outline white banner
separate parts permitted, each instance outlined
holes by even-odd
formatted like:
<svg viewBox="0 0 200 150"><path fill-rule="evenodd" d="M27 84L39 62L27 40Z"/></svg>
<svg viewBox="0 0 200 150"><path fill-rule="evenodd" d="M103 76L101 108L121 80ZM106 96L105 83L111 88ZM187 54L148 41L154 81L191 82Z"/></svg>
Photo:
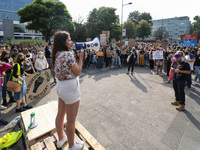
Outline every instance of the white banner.
<svg viewBox="0 0 200 150"><path fill-rule="evenodd" d="M122 36L126 36L126 29L123 29L122 34Z"/></svg>
<svg viewBox="0 0 200 150"><path fill-rule="evenodd" d="M163 59L163 51L153 51L153 58L154 60L159 59Z"/></svg>

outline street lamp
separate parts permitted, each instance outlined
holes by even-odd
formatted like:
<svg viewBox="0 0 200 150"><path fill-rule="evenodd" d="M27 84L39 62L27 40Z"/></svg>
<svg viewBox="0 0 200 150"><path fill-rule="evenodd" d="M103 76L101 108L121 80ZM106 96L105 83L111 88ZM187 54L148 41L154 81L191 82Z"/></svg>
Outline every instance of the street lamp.
<svg viewBox="0 0 200 150"><path fill-rule="evenodd" d="M124 0L122 0L122 7L121 20L121 42L123 38L123 26L122 28L123 22L123 6L127 5L131 5L133 3L131 2L130 2L126 4L123 3Z"/></svg>

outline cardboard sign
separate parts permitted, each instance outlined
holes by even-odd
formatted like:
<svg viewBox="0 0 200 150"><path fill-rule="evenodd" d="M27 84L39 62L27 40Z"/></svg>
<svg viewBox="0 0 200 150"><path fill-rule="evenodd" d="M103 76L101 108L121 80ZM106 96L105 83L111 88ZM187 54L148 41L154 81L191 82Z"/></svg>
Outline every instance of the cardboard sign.
<svg viewBox="0 0 200 150"><path fill-rule="evenodd" d="M25 48L25 47L28 48L30 43L28 42L22 42L22 47Z"/></svg>
<svg viewBox="0 0 200 150"><path fill-rule="evenodd" d="M35 46L35 41L34 43L30 43L30 45L31 47Z"/></svg>
<svg viewBox="0 0 200 150"><path fill-rule="evenodd" d="M106 40L108 43L110 36L110 31L102 31L102 34L106 34Z"/></svg>
<svg viewBox="0 0 200 150"><path fill-rule="evenodd" d="M12 45L20 45L20 41L18 40L12 40Z"/></svg>
<svg viewBox="0 0 200 150"><path fill-rule="evenodd" d="M128 46L128 41L125 41L125 46Z"/></svg>
<svg viewBox="0 0 200 150"><path fill-rule="evenodd" d="M106 34L100 34L100 41L101 45L106 45Z"/></svg>
<svg viewBox="0 0 200 150"><path fill-rule="evenodd" d="M159 59L163 59L163 51L154 51L152 52L153 54L153 58L154 60Z"/></svg>
<svg viewBox="0 0 200 150"><path fill-rule="evenodd" d="M199 39L198 47L200 47L200 41Z"/></svg>
<svg viewBox="0 0 200 150"><path fill-rule="evenodd" d="M134 48L136 44L134 39L129 39L128 42L128 46L132 48L133 46Z"/></svg>
<svg viewBox="0 0 200 150"><path fill-rule="evenodd" d="M86 38L86 42L90 42L91 40L91 38Z"/></svg>
<svg viewBox="0 0 200 150"><path fill-rule="evenodd" d="M42 97L49 93L50 93L51 88L50 85L50 81L51 73L49 68L48 70L46 70L39 72L35 74L31 74L31 76L27 77L26 78L26 83L27 87L26 91L27 93L26 92L27 96L26 94L27 103L30 103L37 99Z"/></svg>

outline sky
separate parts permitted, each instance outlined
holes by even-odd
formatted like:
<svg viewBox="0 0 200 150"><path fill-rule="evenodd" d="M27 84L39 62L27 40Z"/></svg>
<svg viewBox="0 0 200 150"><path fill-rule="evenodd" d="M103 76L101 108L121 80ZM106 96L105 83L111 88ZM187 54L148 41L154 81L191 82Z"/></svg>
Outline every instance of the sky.
<svg viewBox="0 0 200 150"><path fill-rule="evenodd" d="M128 5L124 6L123 17L123 21L126 21L128 17L129 13L137 10L140 12L145 12L150 13L153 19L153 20L160 19L171 18L175 17L188 16L190 17L190 21L193 22L193 20L194 16L199 15L200 15L200 0L124 0L124 4L126 4L132 1L132 5ZM93 8L98 8L102 6L108 7L112 7L117 8L116 13L121 19L122 1L123 0L59 0L65 4L74 21L78 20L79 17L82 17L86 23L90 10L91 12Z"/></svg>

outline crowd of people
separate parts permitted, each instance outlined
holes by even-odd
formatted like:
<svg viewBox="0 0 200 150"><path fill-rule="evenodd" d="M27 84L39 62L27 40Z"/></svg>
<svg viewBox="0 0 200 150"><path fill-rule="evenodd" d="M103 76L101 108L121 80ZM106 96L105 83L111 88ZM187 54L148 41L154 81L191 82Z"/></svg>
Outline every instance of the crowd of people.
<svg viewBox="0 0 200 150"><path fill-rule="evenodd" d="M49 55L47 51L51 52L51 47L48 47L44 48L44 51L37 51L36 47L30 47L26 48L15 46L9 47L11 46L4 45L0 47L1 54L0 61L0 86L1 84L0 91L0 103L3 98L3 102L0 106L0 110L4 110L7 109L8 103L16 103L16 113L24 111L33 107L27 104L25 99L26 91L26 76L30 76L30 75L35 73L49 68L49 63L48 58L45 57L45 54ZM10 81L14 81L18 82L21 86L21 91L19 92L12 92L7 90L7 82ZM1 111L0 113L0 124L4 125L8 124L8 122L1 118ZM8 94L9 100L8 102L7 98L7 94ZM21 101L23 104L22 108L21 106Z"/></svg>

